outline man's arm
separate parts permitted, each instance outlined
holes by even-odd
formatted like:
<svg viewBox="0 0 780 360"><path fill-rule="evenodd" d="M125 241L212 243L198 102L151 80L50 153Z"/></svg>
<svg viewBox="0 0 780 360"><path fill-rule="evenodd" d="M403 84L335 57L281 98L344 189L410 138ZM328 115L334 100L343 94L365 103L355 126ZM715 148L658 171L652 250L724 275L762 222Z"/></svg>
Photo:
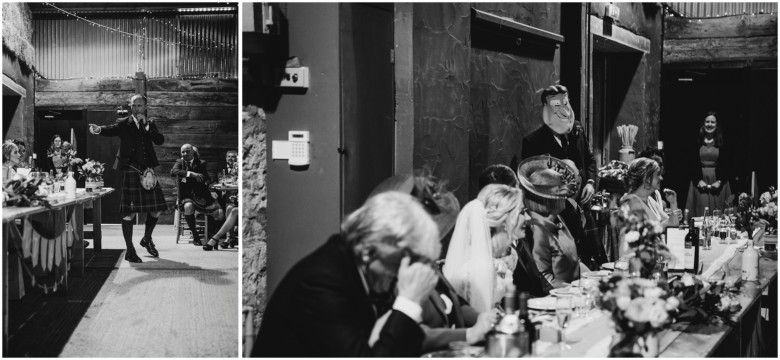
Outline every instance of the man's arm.
<svg viewBox="0 0 780 360"><path fill-rule="evenodd" d="M183 170L183 163L181 159L178 159L170 171L170 175L173 177L179 176L182 177L186 177L188 172L185 170Z"/></svg>
<svg viewBox="0 0 780 360"><path fill-rule="evenodd" d="M586 183L592 180L595 188L598 178L598 171L596 161L594 155L592 151L589 143L583 131L581 135L583 140L582 143L583 145L584 167L583 171L585 171L586 179Z"/></svg>
<svg viewBox="0 0 780 360"><path fill-rule="evenodd" d="M109 137L117 136L121 135L122 131L120 125L126 120L120 119L115 123L110 125L104 126L98 126L99 130L96 134Z"/></svg>

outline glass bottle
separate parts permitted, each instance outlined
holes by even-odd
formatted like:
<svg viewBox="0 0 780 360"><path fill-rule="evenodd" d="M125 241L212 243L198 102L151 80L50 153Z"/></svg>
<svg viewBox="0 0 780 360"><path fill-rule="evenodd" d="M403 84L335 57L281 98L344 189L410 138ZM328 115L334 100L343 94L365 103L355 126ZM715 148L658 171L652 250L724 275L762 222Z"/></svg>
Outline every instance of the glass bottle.
<svg viewBox="0 0 780 360"><path fill-rule="evenodd" d="M758 259L759 255L757 251L753 246L753 241L748 239L746 248L742 255L742 270L741 272L743 281L758 281Z"/></svg>
<svg viewBox="0 0 780 360"><path fill-rule="evenodd" d="M527 292L522 292L519 296L519 320L518 345L520 349L520 356L531 356L535 354L534 347L537 338L536 327L529 317L528 306L528 300L531 295Z"/></svg>
<svg viewBox="0 0 780 360"><path fill-rule="evenodd" d="M76 187L77 183L74 177L73 178L73 173L74 172L70 171L68 173L68 177L65 182L65 188L66 198L71 199L76 197Z"/></svg>

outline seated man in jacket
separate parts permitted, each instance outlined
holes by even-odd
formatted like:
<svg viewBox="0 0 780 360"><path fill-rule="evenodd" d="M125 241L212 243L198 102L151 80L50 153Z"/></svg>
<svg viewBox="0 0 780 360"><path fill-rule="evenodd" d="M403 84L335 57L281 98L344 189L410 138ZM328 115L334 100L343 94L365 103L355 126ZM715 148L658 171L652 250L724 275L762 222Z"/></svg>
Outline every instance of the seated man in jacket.
<svg viewBox="0 0 780 360"><path fill-rule="evenodd" d="M284 277L271 296L251 354L255 357L418 357L422 354L424 334L420 326L422 309L421 304L437 282L437 275L431 263L440 251L437 226L423 208L411 195L393 191L374 195L360 208L347 216L339 233L333 235L320 247L297 263ZM375 342L369 343L369 338L378 318L389 309L389 314Z"/></svg>
<svg viewBox="0 0 780 360"><path fill-rule="evenodd" d="M497 311L488 311L481 314L469 305L468 301L459 296L437 267L436 269L439 279L435 288L428 293L422 305L422 327L425 333L425 339L423 345L423 353L447 349L449 344L454 341L465 341L472 345L482 341L497 319ZM375 187L369 197L388 191L398 191L413 195L434 220L439 230L439 238L440 242L454 227L460 208L458 201L452 192L445 190L441 182L425 171L418 171L415 175L407 174L390 177ZM374 329L372 340L376 338L386 317L381 317Z"/></svg>
<svg viewBox="0 0 780 360"><path fill-rule="evenodd" d="M179 183L180 211L183 211L188 226L193 235L193 244L197 246L203 246L196 226L195 211L208 214L218 220L220 220L224 217L224 213L212 195L209 186L211 180L207 172L206 162L202 160L195 158L195 153L191 144L184 144L181 148L181 158L177 160L170 172L171 176L177 177Z"/></svg>

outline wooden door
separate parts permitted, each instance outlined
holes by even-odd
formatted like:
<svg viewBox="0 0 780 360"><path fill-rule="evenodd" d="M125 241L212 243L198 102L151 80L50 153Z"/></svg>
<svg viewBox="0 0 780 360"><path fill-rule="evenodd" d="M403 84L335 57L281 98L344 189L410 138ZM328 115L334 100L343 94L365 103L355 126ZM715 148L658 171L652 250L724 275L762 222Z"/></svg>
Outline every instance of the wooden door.
<svg viewBox="0 0 780 360"><path fill-rule="evenodd" d="M346 3L341 5L340 19L341 37L340 43L341 53L342 115L341 119L342 153L342 174L341 178L342 198L342 215L346 215L361 206L374 187L383 180L393 175L394 169L394 151L395 131L394 108L394 71L392 59L393 39L393 4L368 4Z"/></svg>
<svg viewBox="0 0 780 360"><path fill-rule="evenodd" d="M102 222L105 223L117 224L121 223L121 216L119 209L121 185L123 180L122 172L113 170L115 157L120 145L120 141L118 137L107 137L89 134L85 142L87 146L86 157L90 158L105 164L104 183L106 187L112 187L117 190L102 199ZM115 123L118 116L115 110L87 110L85 125L94 124L103 126Z"/></svg>

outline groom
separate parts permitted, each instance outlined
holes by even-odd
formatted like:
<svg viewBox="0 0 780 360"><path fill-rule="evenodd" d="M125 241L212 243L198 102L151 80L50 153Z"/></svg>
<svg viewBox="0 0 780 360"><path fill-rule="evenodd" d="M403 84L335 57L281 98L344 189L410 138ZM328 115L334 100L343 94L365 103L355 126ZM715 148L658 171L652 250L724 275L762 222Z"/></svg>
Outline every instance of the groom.
<svg viewBox="0 0 780 360"><path fill-rule="evenodd" d="M104 136L119 136L120 143L113 169L123 171L123 180L120 195L120 211L123 215L122 222L122 231L127 249L125 260L136 263L143 262L138 256L132 243L133 223L136 213L146 212L145 229L140 245L146 248L149 253L155 257L159 255L152 240L152 233L161 211L166 210L167 206L160 184L155 182L153 188L146 189L142 183L141 177L146 169L152 169L159 164L153 145L163 145L164 137L158 130L153 120L146 118L146 100L144 96L136 94L129 99L132 113L129 117L119 118L114 124L106 126L89 125L89 131L93 134Z"/></svg>

